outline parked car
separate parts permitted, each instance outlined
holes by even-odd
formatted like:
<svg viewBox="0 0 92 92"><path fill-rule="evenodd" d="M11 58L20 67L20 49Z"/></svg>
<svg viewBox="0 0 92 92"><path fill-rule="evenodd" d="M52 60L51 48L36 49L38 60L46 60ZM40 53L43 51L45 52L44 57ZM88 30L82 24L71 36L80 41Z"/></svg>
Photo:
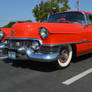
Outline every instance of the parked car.
<svg viewBox="0 0 92 92"><path fill-rule="evenodd" d="M5 38L10 36L11 32L11 28L0 28L0 45L3 43ZM0 49L0 56L2 53L2 49Z"/></svg>
<svg viewBox="0 0 92 92"><path fill-rule="evenodd" d="M8 37L11 32L11 28L0 28L0 41L3 42L6 37Z"/></svg>
<svg viewBox="0 0 92 92"><path fill-rule="evenodd" d="M5 40L3 47L3 48L7 49L7 53L9 58L12 59L28 59L34 61L40 61L44 62L57 61L60 67L67 67L70 63L73 57L76 56L82 55L87 53L92 52L92 13L81 11L69 11L67 12L59 13L49 16L48 20L47 18L47 23L33 23L19 22L17 23L12 27L11 36Z"/></svg>

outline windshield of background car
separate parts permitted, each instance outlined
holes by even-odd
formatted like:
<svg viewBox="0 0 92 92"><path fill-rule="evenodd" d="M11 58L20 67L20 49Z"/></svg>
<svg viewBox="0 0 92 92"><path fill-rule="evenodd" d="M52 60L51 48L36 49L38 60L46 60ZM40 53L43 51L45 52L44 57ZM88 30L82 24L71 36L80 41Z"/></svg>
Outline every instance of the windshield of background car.
<svg viewBox="0 0 92 92"><path fill-rule="evenodd" d="M65 18L66 20L66 22L76 23L81 24L85 24L85 22L84 15L80 12L65 12L63 13L55 14L50 16L47 20L47 22L52 23L63 22L59 20L62 18Z"/></svg>

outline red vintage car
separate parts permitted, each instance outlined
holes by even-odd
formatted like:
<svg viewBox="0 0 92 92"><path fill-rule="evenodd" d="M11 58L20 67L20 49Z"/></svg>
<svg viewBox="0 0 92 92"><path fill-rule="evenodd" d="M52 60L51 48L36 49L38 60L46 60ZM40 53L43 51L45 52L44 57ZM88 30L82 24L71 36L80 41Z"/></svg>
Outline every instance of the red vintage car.
<svg viewBox="0 0 92 92"><path fill-rule="evenodd" d="M1 46L3 45L1 45L3 41L4 43L4 40L5 38L10 36L11 30L11 28L0 28L0 46ZM2 49L0 49L0 53L2 53ZM1 48L3 47L0 47Z"/></svg>
<svg viewBox="0 0 92 92"><path fill-rule="evenodd" d="M9 35L11 32L11 28L0 28L0 39L2 43L6 37L11 36Z"/></svg>
<svg viewBox="0 0 92 92"><path fill-rule="evenodd" d="M7 51L8 57L11 59L30 59L30 60L46 62L53 61L57 61L59 66L62 67L67 67L70 63L73 57L76 56L82 55L87 53L92 52L92 13L81 11L69 11L67 12L59 13L49 16L46 23L36 23L20 22L16 23L12 28L11 36L4 41L5 45L2 47L5 48Z"/></svg>

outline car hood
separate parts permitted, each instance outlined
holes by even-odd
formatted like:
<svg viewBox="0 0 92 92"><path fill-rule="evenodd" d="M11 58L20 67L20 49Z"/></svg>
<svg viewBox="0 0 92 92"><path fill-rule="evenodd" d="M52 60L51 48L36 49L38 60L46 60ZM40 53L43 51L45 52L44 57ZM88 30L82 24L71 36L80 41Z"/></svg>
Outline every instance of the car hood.
<svg viewBox="0 0 92 92"><path fill-rule="evenodd" d="M81 32L81 28L84 26L80 24L68 23L16 23L13 27L13 31L12 29L13 32L12 37L25 37L30 38L30 37L34 38L38 38L39 35L40 37L39 32L39 28L42 27L46 27L44 28L48 29L49 33L53 34L54 33L80 33Z"/></svg>

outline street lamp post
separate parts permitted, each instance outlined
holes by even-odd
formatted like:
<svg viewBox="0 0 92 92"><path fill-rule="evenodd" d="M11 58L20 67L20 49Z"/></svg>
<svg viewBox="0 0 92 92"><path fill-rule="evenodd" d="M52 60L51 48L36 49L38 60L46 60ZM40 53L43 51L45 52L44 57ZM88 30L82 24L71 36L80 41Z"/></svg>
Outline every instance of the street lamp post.
<svg viewBox="0 0 92 92"><path fill-rule="evenodd" d="M77 9L79 12L79 0L77 0Z"/></svg>

